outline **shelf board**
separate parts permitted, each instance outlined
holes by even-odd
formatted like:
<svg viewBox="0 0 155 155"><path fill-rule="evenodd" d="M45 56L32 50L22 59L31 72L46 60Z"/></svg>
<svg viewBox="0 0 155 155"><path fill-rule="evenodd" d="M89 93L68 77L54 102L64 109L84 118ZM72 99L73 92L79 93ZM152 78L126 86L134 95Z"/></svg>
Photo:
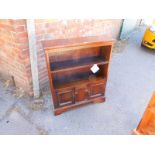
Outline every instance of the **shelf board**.
<svg viewBox="0 0 155 155"><path fill-rule="evenodd" d="M90 83L92 84L94 82L100 82L98 81L103 82L105 82L105 78L103 77L97 77L91 78L87 77L89 78L83 78L79 79L81 78L77 79L79 78L70 81L62 82L54 82L54 88L57 89L61 89L71 87L76 87L74 86L78 87L85 86Z"/></svg>
<svg viewBox="0 0 155 155"><path fill-rule="evenodd" d="M103 58L99 57L86 57L88 58L84 58L76 60L75 59L73 60L69 60L65 61L55 62L50 64L51 71L52 73L56 73L58 72L71 70L87 67L92 66L94 64L102 65L104 64L108 64L108 61L105 61Z"/></svg>

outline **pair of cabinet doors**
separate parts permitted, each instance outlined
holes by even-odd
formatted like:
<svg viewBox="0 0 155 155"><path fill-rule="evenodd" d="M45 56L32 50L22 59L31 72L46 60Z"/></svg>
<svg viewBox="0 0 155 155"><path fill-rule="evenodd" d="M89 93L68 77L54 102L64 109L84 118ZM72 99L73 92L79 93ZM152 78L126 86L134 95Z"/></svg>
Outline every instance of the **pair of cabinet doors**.
<svg viewBox="0 0 155 155"><path fill-rule="evenodd" d="M105 92L105 81L101 81L103 82L97 82L92 84L88 84L86 85L81 87L79 86L61 89L55 91L55 93L57 100L57 108L59 107L63 107L69 105L71 105L77 103L86 102L92 99L98 98L99 97L104 96Z"/></svg>

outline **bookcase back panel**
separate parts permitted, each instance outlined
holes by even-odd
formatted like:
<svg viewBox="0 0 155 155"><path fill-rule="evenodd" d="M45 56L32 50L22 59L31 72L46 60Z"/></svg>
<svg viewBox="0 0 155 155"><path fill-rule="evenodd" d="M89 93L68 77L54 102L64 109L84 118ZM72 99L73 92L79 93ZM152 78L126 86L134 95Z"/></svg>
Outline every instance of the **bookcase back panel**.
<svg viewBox="0 0 155 155"><path fill-rule="evenodd" d="M106 68L107 70L108 65L98 65L99 69L99 71L95 73L94 74L91 70L91 68L93 65L89 67L79 68L76 69L76 72L73 72L69 70L64 72L59 72L53 73L53 78L57 78L62 77L62 76L67 78L69 75L69 77L76 73L76 74L80 74L81 72L81 74L88 73L91 75L99 75L104 77L106 73Z"/></svg>
<svg viewBox="0 0 155 155"><path fill-rule="evenodd" d="M96 79L94 78L99 77L99 74L94 74L87 70L87 72L83 72L75 73L66 74L63 76L56 76L58 75L53 76L53 81L54 85L57 84L64 84L69 82L83 80L88 79L92 80L90 79Z"/></svg>
<svg viewBox="0 0 155 155"><path fill-rule="evenodd" d="M49 58L50 62L66 61L67 60L76 60L74 61L81 59L81 58L92 57L96 57L101 55L100 50L102 48L98 47L96 47L92 48L85 49L73 50L67 51L63 52L65 51L53 52L52 55L51 53Z"/></svg>
<svg viewBox="0 0 155 155"><path fill-rule="evenodd" d="M103 57L105 60L109 61L111 53L112 46L105 46L101 47L100 53L102 58Z"/></svg>

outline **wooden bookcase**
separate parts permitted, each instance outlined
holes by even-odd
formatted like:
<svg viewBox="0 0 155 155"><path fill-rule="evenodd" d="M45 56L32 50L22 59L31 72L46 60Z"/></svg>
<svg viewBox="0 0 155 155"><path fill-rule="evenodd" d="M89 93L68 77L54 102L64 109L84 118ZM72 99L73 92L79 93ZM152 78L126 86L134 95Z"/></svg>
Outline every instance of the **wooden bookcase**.
<svg viewBox="0 0 155 155"><path fill-rule="evenodd" d="M133 132L134 135L155 135L155 92L154 92L152 97L147 108L146 109L146 110L138 126Z"/></svg>
<svg viewBox="0 0 155 155"><path fill-rule="evenodd" d="M45 51L48 71L49 78L50 82L50 86L53 99L54 107L54 114L57 115L69 109L84 105L90 103L97 103L105 101L105 92L106 84L108 76L109 64L111 53L113 41L106 38L101 37L88 37L68 39L50 40L43 42L43 46ZM97 64L99 68L98 72L94 74L90 69L94 64Z"/></svg>

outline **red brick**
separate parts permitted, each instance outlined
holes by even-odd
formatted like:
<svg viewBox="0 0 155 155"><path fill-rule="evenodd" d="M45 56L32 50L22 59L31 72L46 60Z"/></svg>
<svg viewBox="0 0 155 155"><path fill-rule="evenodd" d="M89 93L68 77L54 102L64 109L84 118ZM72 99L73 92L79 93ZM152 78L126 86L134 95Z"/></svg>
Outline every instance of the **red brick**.
<svg viewBox="0 0 155 155"><path fill-rule="evenodd" d="M0 23L0 29L6 29L10 31L13 31L14 29L15 28L11 25L5 25Z"/></svg>
<svg viewBox="0 0 155 155"><path fill-rule="evenodd" d="M2 52L0 52L0 62L3 62L0 64L2 64L0 68L1 71L9 74L10 75L15 77L15 83L16 83L18 87L22 87L25 91L31 91L32 87L32 84L30 83L31 79L31 75L29 70L29 73L27 68L26 70L27 63L31 63L26 59L29 59L29 54L28 47L29 49L28 43L27 32L25 31L26 25L25 20L2 20L1 18L0 23L0 47Z"/></svg>
<svg viewBox="0 0 155 155"><path fill-rule="evenodd" d="M21 32L26 31L25 26L26 25L23 25L19 26L15 26L14 29L16 32Z"/></svg>
<svg viewBox="0 0 155 155"><path fill-rule="evenodd" d="M121 24L122 20L74 20L76 19L68 20L57 20L39 19L35 19L36 34L38 54L38 59L39 79L41 87L48 82L48 78L46 66L45 57L44 51L42 47L42 40L49 39L56 39L69 38L85 36L94 35L100 35L107 34L116 39L120 29ZM26 20L24 19L17 20L13 20L7 19L9 20L0 20L0 50L2 51L0 54L0 62L1 66L0 69L11 74L16 77L15 78L17 84L18 82L18 86L23 88L27 91L32 94L32 83L31 70L29 52L28 35L27 37Z"/></svg>
<svg viewBox="0 0 155 155"><path fill-rule="evenodd" d="M28 38L28 35L26 31L21 32L17 33L17 37L22 38Z"/></svg>
<svg viewBox="0 0 155 155"><path fill-rule="evenodd" d="M14 25L26 25L26 19L16 19L18 20L13 20Z"/></svg>

